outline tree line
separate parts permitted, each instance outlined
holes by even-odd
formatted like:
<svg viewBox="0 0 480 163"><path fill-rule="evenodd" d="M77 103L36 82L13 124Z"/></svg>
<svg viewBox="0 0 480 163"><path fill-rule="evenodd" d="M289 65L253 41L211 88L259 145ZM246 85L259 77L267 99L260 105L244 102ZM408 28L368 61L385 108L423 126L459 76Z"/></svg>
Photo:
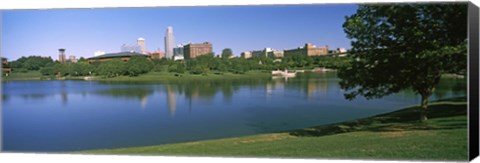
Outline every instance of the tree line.
<svg viewBox="0 0 480 163"><path fill-rule="evenodd" d="M229 72L230 73L242 74L252 70L263 71L290 69L310 69L317 67L338 68L342 66L347 66L350 60L350 57L318 56L310 57L302 55L294 55L286 56L280 59L272 57L254 57L246 59L239 57L230 57L234 55L230 48L225 48L220 55L216 56L212 53L203 55L184 61L176 61L168 60L164 58L160 59L149 59L139 56L133 56L126 62L119 59L112 59L108 61L100 62L96 62L89 64L87 60L82 58L77 62L67 62L65 65L54 61L49 57L43 57L37 56L21 57L20 59L10 62L10 66L17 72L25 72L29 70L39 70L43 76L85 76L96 75L106 77L129 76L137 76L151 71L160 72L168 72L180 74L190 73L191 74L201 74L205 75L210 73L221 74Z"/></svg>

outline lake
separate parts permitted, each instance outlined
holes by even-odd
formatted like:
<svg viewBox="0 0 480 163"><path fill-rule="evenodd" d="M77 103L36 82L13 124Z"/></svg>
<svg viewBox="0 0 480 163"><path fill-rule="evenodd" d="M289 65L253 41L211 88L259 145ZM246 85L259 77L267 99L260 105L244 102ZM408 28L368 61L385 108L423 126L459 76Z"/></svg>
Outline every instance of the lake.
<svg viewBox="0 0 480 163"><path fill-rule="evenodd" d="M359 97L351 101L345 100L334 71L324 73L300 73L294 78L265 79L181 81L162 83L150 82L146 83L136 82L127 83L87 81L10 81L2 82L2 106L3 150L11 152L67 152L71 151L155 145L240 136L264 133L278 132L356 119L393 111L406 107L419 104L420 98L411 91L405 91L379 99L369 100ZM466 79L443 78L431 100L453 97L466 96Z"/></svg>

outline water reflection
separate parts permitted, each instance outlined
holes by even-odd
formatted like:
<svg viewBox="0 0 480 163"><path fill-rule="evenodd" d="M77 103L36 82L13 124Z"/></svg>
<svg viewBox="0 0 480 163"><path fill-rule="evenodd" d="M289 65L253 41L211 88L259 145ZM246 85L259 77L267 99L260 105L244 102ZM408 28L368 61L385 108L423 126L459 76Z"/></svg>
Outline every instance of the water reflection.
<svg viewBox="0 0 480 163"><path fill-rule="evenodd" d="M72 151L86 149L115 148L122 147L152 145L209 139L288 130L359 118L387 112L417 103L418 95L409 89L394 95L371 101L360 98L350 101L345 100L338 84L339 80L334 72L324 73L300 73L294 78L270 78L231 80L173 81L168 83L148 82L109 83L85 81L36 81L3 83L2 112L4 116L4 135L5 149L13 151ZM438 86L432 99L466 96L466 80L444 78Z"/></svg>
<svg viewBox="0 0 480 163"><path fill-rule="evenodd" d="M176 106L176 92L178 91L174 90L175 87L170 86L172 85L166 85L167 95L167 101L168 109L171 117L172 115L172 118L175 114Z"/></svg>
<svg viewBox="0 0 480 163"><path fill-rule="evenodd" d="M107 83L95 84L95 82L73 81L57 81L6 83L4 85L13 85L21 89L7 90L2 96L2 101L8 101L13 97L18 96L26 100L48 100L49 96L59 95L60 100L63 105L67 105L69 101L69 96L78 93L85 99L88 95L103 96L124 99L135 100L139 102L141 108L147 107L149 97L153 96L155 91L166 96L164 103L166 103L170 116L175 116L178 105L178 100L183 98L188 105L190 111L195 103L213 104L215 99L219 99L226 104L231 104L236 95L236 92L243 88L249 90L254 94L260 90L263 90L263 96L268 100L283 100L278 96L291 97L299 97L311 100L320 100L344 95L338 84L339 80L336 76L336 72L323 72L321 73L299 73L296 77L287 79L283 78L268 78L237 80L214 80L192 81L182 81L172 82L167 84L163 83ZM442 78L431 99L440 99L455 96L465 96L466 92L466 79ZM405 99L414 98L418 98L414 91L410 90L405 90L395 95L395 99L401 97ZM30 85L41 85L34 88ZM296 95L295 91L301 93Z"/></svg>
<svg viewBox="0 0 480 163"><path fill-rule="evenodd" d="M148 96L149 96L154 93L154 89L147 87L129 87L125 88L114 88L101 90L93 92L96 95L106 96L111 97L118 98L139 100L141 108L145 108L147 104L148 100Z"/></svg>

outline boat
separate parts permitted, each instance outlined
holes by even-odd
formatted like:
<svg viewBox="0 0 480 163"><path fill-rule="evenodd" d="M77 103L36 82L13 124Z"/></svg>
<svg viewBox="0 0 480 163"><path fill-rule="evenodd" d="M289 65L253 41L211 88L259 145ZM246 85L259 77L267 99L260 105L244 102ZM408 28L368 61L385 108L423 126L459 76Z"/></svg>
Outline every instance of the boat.
<svg viewBox="0 0 480 163"><path fill-rule="evenodd" d="M295 77L296 76L296 72L288 72L288 70L286 69L283 71L278 70L272 71L272 75L275 76L291 77Z"/></svg>

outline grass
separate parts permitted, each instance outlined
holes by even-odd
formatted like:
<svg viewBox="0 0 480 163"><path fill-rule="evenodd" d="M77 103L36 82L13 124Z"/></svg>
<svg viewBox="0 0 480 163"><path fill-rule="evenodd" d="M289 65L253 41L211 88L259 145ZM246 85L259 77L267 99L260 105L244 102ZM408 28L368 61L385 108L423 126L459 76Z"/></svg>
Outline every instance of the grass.
<svg viewBox="0 0 480 163"><path fill-rule="evenodd" d="M2 80L40 80L42 77L42 73L41 75L40 71L29 71L24 73L18 72L14 72L12 73L8 76L2 76Z"/></svg>
<svg viewBox="0 0 480 163"><path fill-rule="evenodd" d="M277 133L211 140L152 146L82 151L78 152L84 154L128 154L153 155L223 156L252 157L292 157L303 158L374 159L434 160L449 160L466 161L468 157L466 98L457 98L434 102L430 105L429 120L425 122L418 122L419 115L417 111L418 106L406 108L398 111L357 120Z"/></svg>
<svg viewBox="0 0 480 163"><path fill-rule="evenodd" d="M165 72L151 72L137 76L133 77L126 76L122 76L111 78L106 78L99 76L94 76L94 80L103 81L114 81L112 82L121 81L119 82L128 81L176 81L183 80L181 81L198 80L215 80L234 79L247 79L252 78L256 79L261 78L267 78L272 77L270 73L258 71L250 71L243 74L225 73L211 73L204 75L198 75L186 73L185 74L181 74ZM3 76L1 81L16 80L52 80L57 78L50 76L42 76L40 71L29 71L25 73L12 73L9 77ZM62 80L84 80L83 76L78 77L70 76L59 78Z"/></svg>
<svg viewBox="0 0 480 163"><path fill-rule="evenodd" d="M198 75L186 73L185 74L181 74L165 72L151 72L141 75L134 77L122 76L111 78L105 78L97 77L96 81L97 80L102 81L177 81L182 80L180 81L199 80L210 80L237 79L260 78L266 78L271 77L271 74L269 73L257 71L251 71L243 74L239 74L227 73L217 74L211 73L204 75Z"/></svg>

